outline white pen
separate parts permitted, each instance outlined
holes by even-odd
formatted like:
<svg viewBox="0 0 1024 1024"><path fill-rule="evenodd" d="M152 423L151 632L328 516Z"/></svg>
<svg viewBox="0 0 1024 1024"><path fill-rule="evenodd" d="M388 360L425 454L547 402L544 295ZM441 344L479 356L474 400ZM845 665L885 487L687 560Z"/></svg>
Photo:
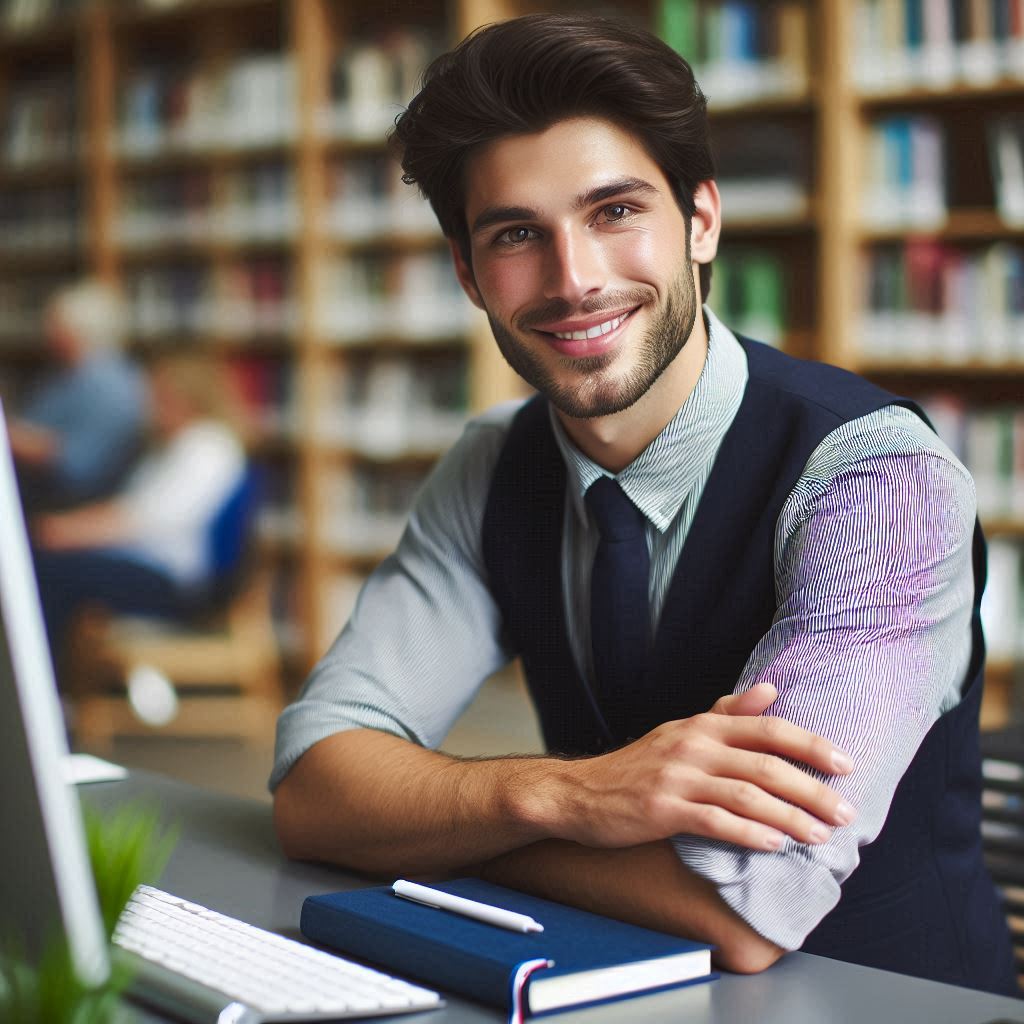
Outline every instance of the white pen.
<svg viewBox="0 0 1024 1024"><path fill-rule="evenodd" d="M401 879L394 881L392 888L396 896L436 908L446 910L516 932L542 932L544 929L542 925L529 916L481 903L408 881Z"/></svg>

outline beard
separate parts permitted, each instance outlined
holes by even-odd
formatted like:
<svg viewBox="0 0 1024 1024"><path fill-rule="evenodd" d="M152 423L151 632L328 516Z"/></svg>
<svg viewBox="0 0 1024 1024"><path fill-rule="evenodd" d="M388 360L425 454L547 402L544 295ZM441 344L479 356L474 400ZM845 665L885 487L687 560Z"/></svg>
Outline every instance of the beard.
<svg viewBox="0 0 1024 1024"><path fill-rule="evenodd" d="M556 300L521 317L518 322L524 331L532 324L570 318L574 315L636 307L652 309L652 322L639 340L634 366L624 374L615 374L611 369L620 352L580 358L561 357L555 367L547 363L544 356L523 343L518 333L489 314L488 319L500 352L513 370L565 415L579 419L608 416L629 408L647 392L684 347L693 329L698 307L688 250L684 268L670 286L663 303L656 305L656 293L646 288L604 295L597 301L574 307L564 300ZM570 383L560 380L560 371L577 381Z"/></svg>

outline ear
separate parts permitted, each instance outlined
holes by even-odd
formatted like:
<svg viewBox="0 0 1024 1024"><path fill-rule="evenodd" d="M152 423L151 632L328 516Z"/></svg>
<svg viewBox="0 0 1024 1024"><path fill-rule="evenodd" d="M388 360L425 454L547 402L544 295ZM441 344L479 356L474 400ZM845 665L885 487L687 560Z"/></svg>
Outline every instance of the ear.
<svg viewBox="0 0 1024 1024"><path fill-rule="evenodd" d="M448 243L458 281L472 303L480 309L485 308L480 294L475 282L475 277L471 267L464 257L460 246L455 239L449 239Z"/></svg>
<svg viewBox="0 0 1024 1024"><path fill-rule="evenodd" d="M695 212L691 219L691 257L694 262L704 264L711 262L716 256L721 225L721 200L716 183L711 179L699 184L694 194Z"/></svg>

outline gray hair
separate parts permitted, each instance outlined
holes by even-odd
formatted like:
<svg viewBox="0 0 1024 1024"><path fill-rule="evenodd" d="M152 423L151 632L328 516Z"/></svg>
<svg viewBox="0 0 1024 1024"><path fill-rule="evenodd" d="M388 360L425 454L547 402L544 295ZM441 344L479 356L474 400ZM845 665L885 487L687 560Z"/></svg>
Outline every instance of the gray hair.
<svg viewBox="0 0 1024 1024"><path fill-rule="evenodd" d="M97 352L121 347L125 340L129 324L128 308L120 292L112 286L96 279L88 279L60 289L50 301L49 309L58 316L62 324L80 340L87 351Z"/></svg>

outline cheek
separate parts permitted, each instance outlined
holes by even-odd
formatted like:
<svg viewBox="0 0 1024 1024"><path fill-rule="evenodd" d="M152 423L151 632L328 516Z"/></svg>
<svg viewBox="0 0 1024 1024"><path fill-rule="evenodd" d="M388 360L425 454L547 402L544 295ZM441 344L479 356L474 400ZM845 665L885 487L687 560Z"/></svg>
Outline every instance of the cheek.
<svg viewBox="0 0 1024 1024"><path fill-rule="evenodd" d="M476 276L477 286L488 310L499 315L515 312L518 308L534 299L537 285L537 277L532 261L521 256L512 258L487 261L478 266Z"/></svg>

